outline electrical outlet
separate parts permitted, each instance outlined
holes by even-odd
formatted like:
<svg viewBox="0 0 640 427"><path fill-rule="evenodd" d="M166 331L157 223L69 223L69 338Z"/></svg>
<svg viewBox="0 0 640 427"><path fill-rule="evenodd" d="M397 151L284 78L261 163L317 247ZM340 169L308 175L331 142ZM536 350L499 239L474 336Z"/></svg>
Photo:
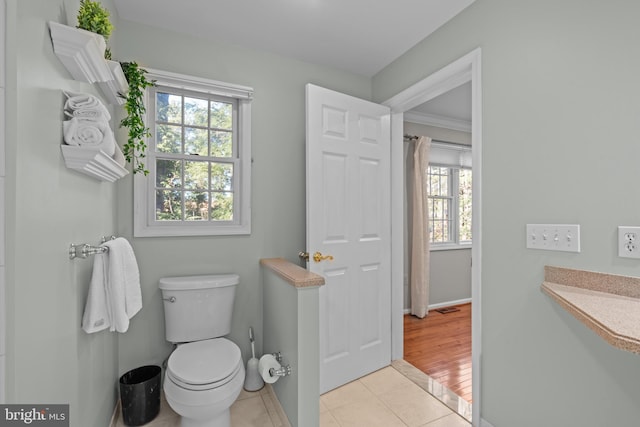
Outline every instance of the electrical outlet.
<svg viewBox="0 0 640 427"><path fill-rule="evenodd" d="M624 226L618 226L618 256L625 258L640 258L640 227Z"/></svg>
<svg viewBox="0 0 640 427"><path fill-rule="evenodd" d="M526 224L526 248L556 251L576 252L580 253L580 226L576 224ZM640 237L640 233L637 235Z"/></svg>

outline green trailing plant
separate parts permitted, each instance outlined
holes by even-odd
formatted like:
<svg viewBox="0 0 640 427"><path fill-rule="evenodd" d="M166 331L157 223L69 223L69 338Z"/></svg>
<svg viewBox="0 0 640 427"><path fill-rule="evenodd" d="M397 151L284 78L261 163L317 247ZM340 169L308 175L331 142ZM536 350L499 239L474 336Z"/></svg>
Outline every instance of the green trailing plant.
<svg viewBox="0 0 640 427"><path fill-rule="evenodd" d="M113 26L110 21L110 15L109 11L102 7L100 2L88 0L81 0L77 18L78 23L77 27L103 36L106 42L108 40L114 27ZM108 47L105 51L105 59L111 59L111 52Z"/></svg>
<svg viewBox="0 0 640 427"><path fill-rule="evenodd" d="M126 99L125 108L127 115L120 123L120 127L124 127L128 128L128 140L123 146L123 153L127 162L131 163L133 168L133 173L142 173L146 176L149 172L145 167L143 160L145 158L147 145L145 139L151 136L150 131L144 121L144 117L146 110L144 102L144 92L146 88L155 85L155 81L151 81L147 80L146 75L147 71L139 67L137 63L133 62L122 62L121 65L124 73L129 85L129 89L126 95L121 95Z"/></svg>

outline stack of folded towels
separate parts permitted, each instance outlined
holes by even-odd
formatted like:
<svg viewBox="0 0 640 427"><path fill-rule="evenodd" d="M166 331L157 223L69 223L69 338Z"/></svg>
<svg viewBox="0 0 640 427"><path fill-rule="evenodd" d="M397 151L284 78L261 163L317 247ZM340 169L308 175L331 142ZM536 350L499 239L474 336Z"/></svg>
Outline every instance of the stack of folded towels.
<svg viewBox="0 0 640 427"><path fill-rule="evenodd" d="M119 165L124 166L125 162L124 156L116 142L109 123L111 117L107 109L98 98L90 94L64 92L67 97L64 107L64 113L69 119L63 122L64 142L69 145L83 148L98 149L114 159Z"/></svg>

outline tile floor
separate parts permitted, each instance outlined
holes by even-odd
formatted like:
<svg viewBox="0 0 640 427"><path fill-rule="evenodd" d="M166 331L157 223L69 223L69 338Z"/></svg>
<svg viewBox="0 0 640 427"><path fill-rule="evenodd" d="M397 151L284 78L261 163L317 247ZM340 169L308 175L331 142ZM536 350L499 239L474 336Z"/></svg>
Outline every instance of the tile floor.
<svg viewBox="0 0 640 427"><path fill-rule="evenodd" d="M469 427L470 423L426 391L394 367L390 366L322 395L320 399L320 427L435 427Z"/></svg>
<svg viewBox="0 0 640 427"><path fill-rule="evenodd" d="M424 384L419 385L419 373L413 372L411 366L405 362L397 365L394 361L394 366L387 367L325 394L320 397L320 427L454 427L469 427L470 423L448 406L427 392ZM281 419L267 387L257 392L243 392L231 408L231 421L233 427L288 427L289 423ZM147 427L176 427L180 425L179 419L163 398L160 413ZM124 426L121 418L115 423L115 427Z"/></svg>
<svg viewBox="0 0 640 427"><path fill-rule="evenodd" d="M266 387L256 392L249 392L242 390L240 395L231 408L231 421L232 427L291 427L287 420L287 423L282 422L275 404L272 402L272 395ZM150 423L143 425L146 427L180 427L180 416L173 411L162 395L160 414ZM120 413L118 419L113 427L125 427Z"/></svg>

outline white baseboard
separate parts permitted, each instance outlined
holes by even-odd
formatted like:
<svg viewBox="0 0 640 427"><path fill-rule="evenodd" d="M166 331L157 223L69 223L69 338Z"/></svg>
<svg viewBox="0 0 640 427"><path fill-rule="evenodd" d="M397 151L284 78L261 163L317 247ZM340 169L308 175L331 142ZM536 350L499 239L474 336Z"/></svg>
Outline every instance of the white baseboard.
<svg viewBox="0 0 640 427"><path fill-rule="evenodd" d="M469 303L473 302L471 298L467 298L463 299L456 300L440 303L434 304L430 304L428 307L429 310L445 307L463 304Z"/></svg>
<svg viewBox="0 0 640 427"><path fill-rule="evenodd" d="M456 300L440 303L434 304L430 304L428 307L429 310L437 309L438 308L451 306L463 304L470 303L472 302L472 298L467 298L463 299ZM404 314L409 314L410 312L410 308L405 308L403 311Z"/></svg>
<svg viewBox="0 0 640 427"><path fill-rule="evenodd" d="M280 426L285 427L291 427L291 425L285 411L281 405L273 388L271 384L265 384L265 389L270 398L273 409L276 413L281 422ZM272 409L265 401L265 407L266 405L269 412ZM264 397L263 400L264 403Z"/></svg>

